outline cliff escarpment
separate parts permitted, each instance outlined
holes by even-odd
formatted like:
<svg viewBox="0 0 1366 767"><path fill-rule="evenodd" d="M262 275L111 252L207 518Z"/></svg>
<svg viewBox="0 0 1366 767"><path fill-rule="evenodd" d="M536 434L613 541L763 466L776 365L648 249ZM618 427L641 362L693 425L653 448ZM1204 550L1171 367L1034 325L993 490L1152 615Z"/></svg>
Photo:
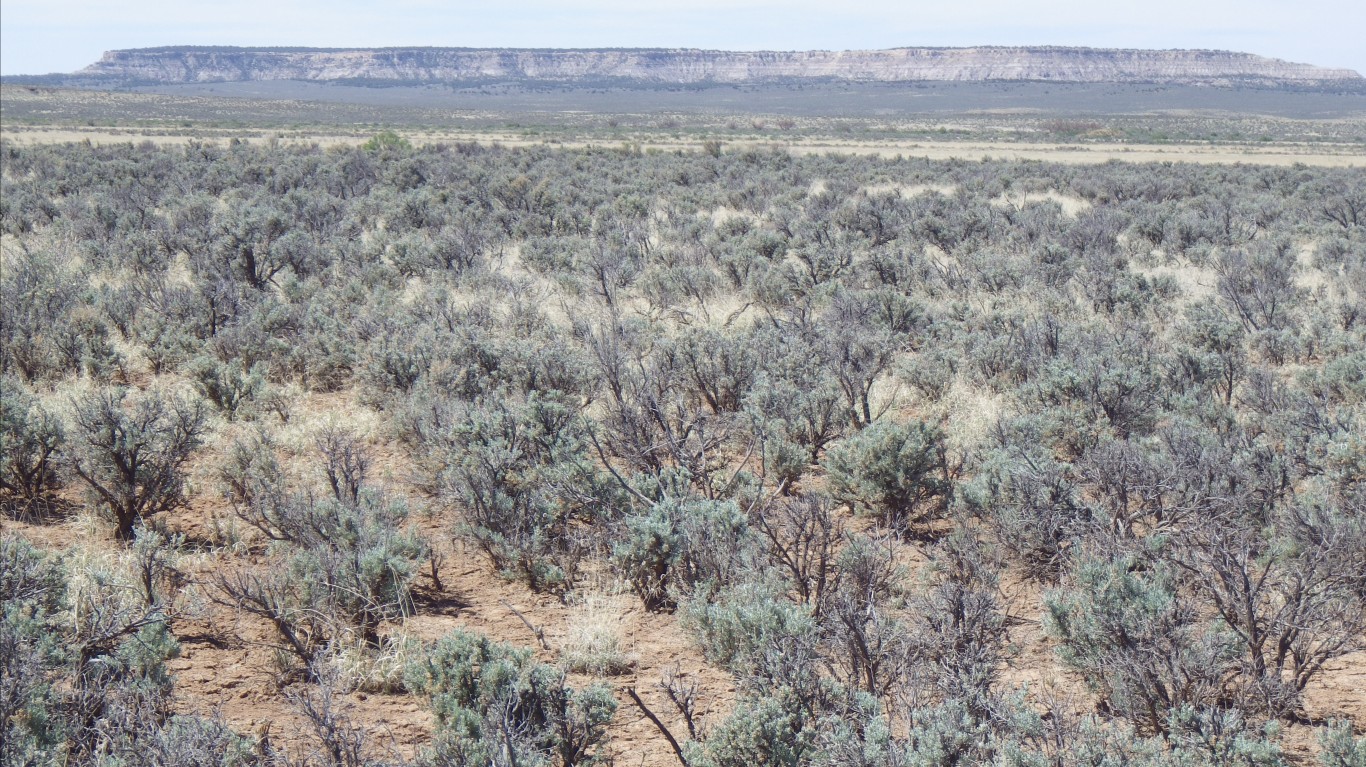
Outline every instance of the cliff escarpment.
<svg viewBox="0 0 1366 767"><path fill-rule="evenodd" d="M651 85L742 84L804 79L868 82L917 82L1019 81L1145 83L1188 85L1316 86L1363 79L1355 71L1319 67L1236 52L1201 50L1147 50L1047 47L903 48L869 51L745 52L687 49L526 49L392 48L357 49L168 47L111 51L77 75L134 82L191 83L284 80L317 81L379 81L413 83L489 81L592 82L613 81Z"/></svg>

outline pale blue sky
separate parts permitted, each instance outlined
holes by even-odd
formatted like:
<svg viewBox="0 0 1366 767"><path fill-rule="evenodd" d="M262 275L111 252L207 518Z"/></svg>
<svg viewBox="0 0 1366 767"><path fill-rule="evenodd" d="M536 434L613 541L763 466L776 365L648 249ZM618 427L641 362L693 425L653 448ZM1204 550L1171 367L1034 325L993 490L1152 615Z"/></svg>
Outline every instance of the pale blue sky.
<svg viewBox="0 0 1366 767"><path fill-rule="evenodd" d="M165 45L218 45L544 47L689 47L743 50L868 49L921 45L937 46L1041 44L1152 48L1209 48L1241 51L1323 66L1349 67L1366 74L1366 3L1359 0L1158 0L1107 3L1103 0L842 0L687 0L490 0L442 2L435 0L121 0L4 0L0 8L0 73L15 74L70 72L94 62L104 50Z"/></svg>

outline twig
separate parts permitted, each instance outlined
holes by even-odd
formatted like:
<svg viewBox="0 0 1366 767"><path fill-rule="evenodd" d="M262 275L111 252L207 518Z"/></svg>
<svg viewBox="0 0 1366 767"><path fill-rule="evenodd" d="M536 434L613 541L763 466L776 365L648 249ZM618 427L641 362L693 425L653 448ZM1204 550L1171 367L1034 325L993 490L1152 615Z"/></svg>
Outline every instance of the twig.
<svg viewBox="0 0 1366 767"><path fill-rule="evenodd" d="M440 566L444 563L444 556L433 551L430 558L430 575L432 579L435 591L440 594L444 592L443 584L440 578L439 571Z"/></svg>
<svg viewBox="0 0 1366 767"><path fill-rule="evenodd" d="M528 629L532 631L545 651L551 651L551 647L545 638L543 629L539 628L530 622L528 618L521 612L514 607L506 600L499 599L500 603L511 611L515 616L519 618Z"/></svg>
<svg viewBox="0 0 1366 767"><path fill-rule="evenodd" d="M678 742L671 732L663 723L646 705L633 687L626 687L625 690L643 714L650 720L669 743L680 763L684 767L689 767L688 762Z"/></svg>
<svg viewBox="0 0 1366 767"><path fill-rule="evenodd" d="M611 464L591 427L588 427L587 433L599 457L605 467L621 487L633 496L648 506L654 506L655 502L630 485Z"/></svg>

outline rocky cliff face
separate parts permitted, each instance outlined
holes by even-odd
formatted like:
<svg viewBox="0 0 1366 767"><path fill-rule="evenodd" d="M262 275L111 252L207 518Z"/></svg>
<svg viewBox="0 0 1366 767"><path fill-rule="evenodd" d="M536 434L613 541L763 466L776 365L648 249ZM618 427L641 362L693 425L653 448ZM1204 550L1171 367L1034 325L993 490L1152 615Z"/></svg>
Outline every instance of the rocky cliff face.
<svg viewBox="0 0 1366 767"><path fill-rule="evenodd" d="M732 84L810 78L873 82L936 81L1035 81L1143 83L1221 85L1311 86L1363 79L1355 71L1323 68L1234 52L1198 50L1132 50L1048 47L912 48L867 51L740 52L677 49L533 50L529 49L399 48L361 49L219 48L176 47L111 51L78 74L123 80L175 83L275 80L329 81L350 79L411 82L515 80L562 82L615 81L654 84Z"/></svg>

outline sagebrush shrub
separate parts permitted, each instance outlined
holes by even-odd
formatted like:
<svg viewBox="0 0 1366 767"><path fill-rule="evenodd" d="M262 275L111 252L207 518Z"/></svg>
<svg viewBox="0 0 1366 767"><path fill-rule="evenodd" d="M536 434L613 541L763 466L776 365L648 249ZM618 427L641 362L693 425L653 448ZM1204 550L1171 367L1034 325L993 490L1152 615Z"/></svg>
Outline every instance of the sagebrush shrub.
<svg viewBox="0 0 1366 767"><path fill-rule="evenodd" d="M939 427L918 421L901 424L879 421L848 437L827 456L832 494L856 509L870 513L886 528L899 534L907 533L910 527L936 518L945 511L952 489L945 451L943 431Z"/></svg>
<svg viewBox="0 0 1366 767"><path fill-rule="evenodd" d="M617 708L609 689L595 685L578 691L566 685L563 671L535 660L531 652L497 643L484 636L457 631L429 648L429 652L409 665L404 681L411 691L430 697L437 719L437 735L429 760L434 764L475 765L509 762L524 765L586 766L601 763L605 755L599 751L606 738L605 727Z"/></svg>
<svg viewBox="0 0 1366 767"><path fill-rule="evenodd" d="M179 507L184 501L184 467L202 440L206 413L200 401L154 391L133 393L120 387L100 390L75 401L66 455L67 465L90 489L99 506L114 519L116 538L129 541L139 520Z"/></svg>

